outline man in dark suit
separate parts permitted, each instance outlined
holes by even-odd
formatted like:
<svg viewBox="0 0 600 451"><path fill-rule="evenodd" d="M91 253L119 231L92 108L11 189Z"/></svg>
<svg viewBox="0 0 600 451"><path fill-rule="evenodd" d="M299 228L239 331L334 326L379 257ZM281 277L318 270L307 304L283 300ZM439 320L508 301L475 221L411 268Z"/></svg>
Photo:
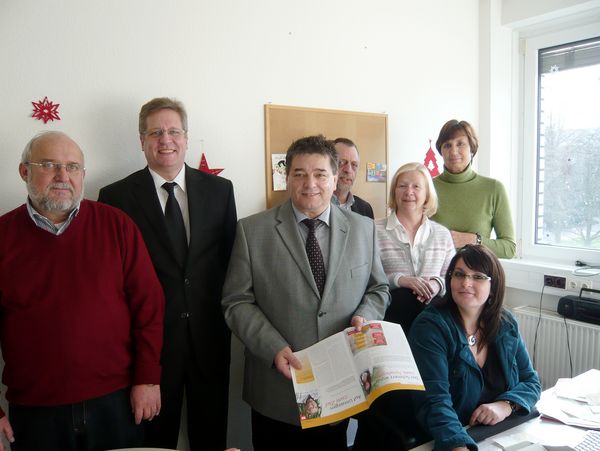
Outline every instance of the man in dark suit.
<svg viewBox="0 0 600 451"><path fill-rule="evenodd" d="M291 199L272 209L240 220L223 293L223 305L227 323L246 346L244 398L252 407L252 429L254 450L289 449L326 449L330 451L346 450L346 422L302 430L291 378L290 367L301 368L300 363L292 352L303 349L351 325L360 328L364 320L381 319L389 302L388 284L377 251L373 221L332 205L331 201L337 178L337 156L333 144L321 135L299 139L292 144L286 155L287 188Z"/></svg>
<svg viewBox="0 0 600 451"><path fill-rule="evenodd" d="M347 138L340 137L334 140L335 148L338 154L339 171L337 184L332 201L342 208L349 209L361 215L374 219L374 214L371 205L366 201L351 193L359 168L360 160L358 151L354 142Z"/></svg>
<svg viewBox="0 0 600 451"><path fill-rule="evenodd" d="M156 98L142 106L139 117L139 129L141 145L149 166L100 190L99 200L122 209L136 222L141 231L166 296L164 343L161 361L163 370L161 381L162 406L160 415L146 425L146 446L176 448L177 444L184 391L186 398L189 442L192 450L221 450L225 448L227 424L230 348L230 333L225 324L220 305L221 291L235 233L236 211L232 184L228 180L192 169L184 163L187 146L187 115L182 102L167 98Z"/></svg>

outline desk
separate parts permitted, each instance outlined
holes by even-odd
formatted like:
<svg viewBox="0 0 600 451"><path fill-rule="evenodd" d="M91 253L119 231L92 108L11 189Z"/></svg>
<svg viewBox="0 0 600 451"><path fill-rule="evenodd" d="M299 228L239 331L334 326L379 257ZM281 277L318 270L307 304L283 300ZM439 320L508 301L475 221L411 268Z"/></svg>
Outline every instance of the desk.
<svg viewBox="0 0 600 451"><path fill-rule="evenodd" d="M498 434L478 443L479 451L498 451L502 449L493 443L496 438L503 437L520 433L525 433L538 443L545 444L574 446L582 440L587 431L584 429L566 425L556 421L537 417L511 429ZM429 451L433 449L433 441L432 441L415 448L410 451ZM544 400L553 396L554 387L542 392L541 399ZM583 379L591 373L588 372L576 377Z"/></svg>

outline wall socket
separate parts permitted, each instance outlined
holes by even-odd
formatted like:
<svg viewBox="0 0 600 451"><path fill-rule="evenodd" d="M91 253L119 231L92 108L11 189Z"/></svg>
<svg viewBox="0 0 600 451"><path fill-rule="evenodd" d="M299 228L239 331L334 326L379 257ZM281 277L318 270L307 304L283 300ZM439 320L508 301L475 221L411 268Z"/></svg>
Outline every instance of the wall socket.
<svg viewBox="0 0 600 451"><path fill-rule="evenodd" d="M544 286L561 289L565 289L567 285L567 281L565 277L559 276L548 275L544 275Z"/></svg>
<svg viewBox="0 0 600 451"><path fill-rule="evenodd" d="M582 288L591 289L593 288L593 282L591 278L579 277L571 277L567 278L566 287L567 290L579 292Z"/></svg>

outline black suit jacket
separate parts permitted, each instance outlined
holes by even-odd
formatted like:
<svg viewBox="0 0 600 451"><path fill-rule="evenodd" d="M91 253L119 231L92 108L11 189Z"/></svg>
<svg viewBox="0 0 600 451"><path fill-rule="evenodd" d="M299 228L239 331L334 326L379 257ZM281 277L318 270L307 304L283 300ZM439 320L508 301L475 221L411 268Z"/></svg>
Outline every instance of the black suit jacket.
<svg viewBox="0 0 600 451"><path fill-rule="evenodd" d="M354 202L355 203L351 206L351 210L361 215L374 219L374 215L373 210L371 206L368 202L353 194Z"/></svg>
<svg viewBox="0 0 600 451"><path fill-rule="evenodd" d="M116 207L127 213L139 227L165 293L166 300L164 342L161 362L164 368L168 368L170 363L187 345L187 328L189 324L193 351L199 363L210 375L211 380L227 382L229 376L230 332L224 321L220 303L223 283L234 239L237 218L232 184L229 180L193 169L185 165L185 174L189 213L190 239L187 261L184 268L178 263L168 235L166 225L153 180L148 168L140 170L121 180L101 189L98 200Z"/></svg>

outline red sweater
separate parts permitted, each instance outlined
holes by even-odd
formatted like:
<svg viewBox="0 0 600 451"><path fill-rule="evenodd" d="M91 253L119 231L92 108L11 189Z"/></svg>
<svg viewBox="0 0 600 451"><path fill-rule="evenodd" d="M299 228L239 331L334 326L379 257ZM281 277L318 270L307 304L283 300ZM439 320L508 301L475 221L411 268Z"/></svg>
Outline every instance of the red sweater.
<svg viewBox="0 0 600 451"><path fill-rule="evenodd" d="M0 343L5 363L3 381L7 387L6 396L9 402L20 405L49 406L74 403L104 395L133 384L160 383L160 353L162 345L164 296L141 235L135 224L121 211L106 205L84 200L78 214L63 234L56 236L36 226L29 216L25 205L0 217Z"/></svg>

